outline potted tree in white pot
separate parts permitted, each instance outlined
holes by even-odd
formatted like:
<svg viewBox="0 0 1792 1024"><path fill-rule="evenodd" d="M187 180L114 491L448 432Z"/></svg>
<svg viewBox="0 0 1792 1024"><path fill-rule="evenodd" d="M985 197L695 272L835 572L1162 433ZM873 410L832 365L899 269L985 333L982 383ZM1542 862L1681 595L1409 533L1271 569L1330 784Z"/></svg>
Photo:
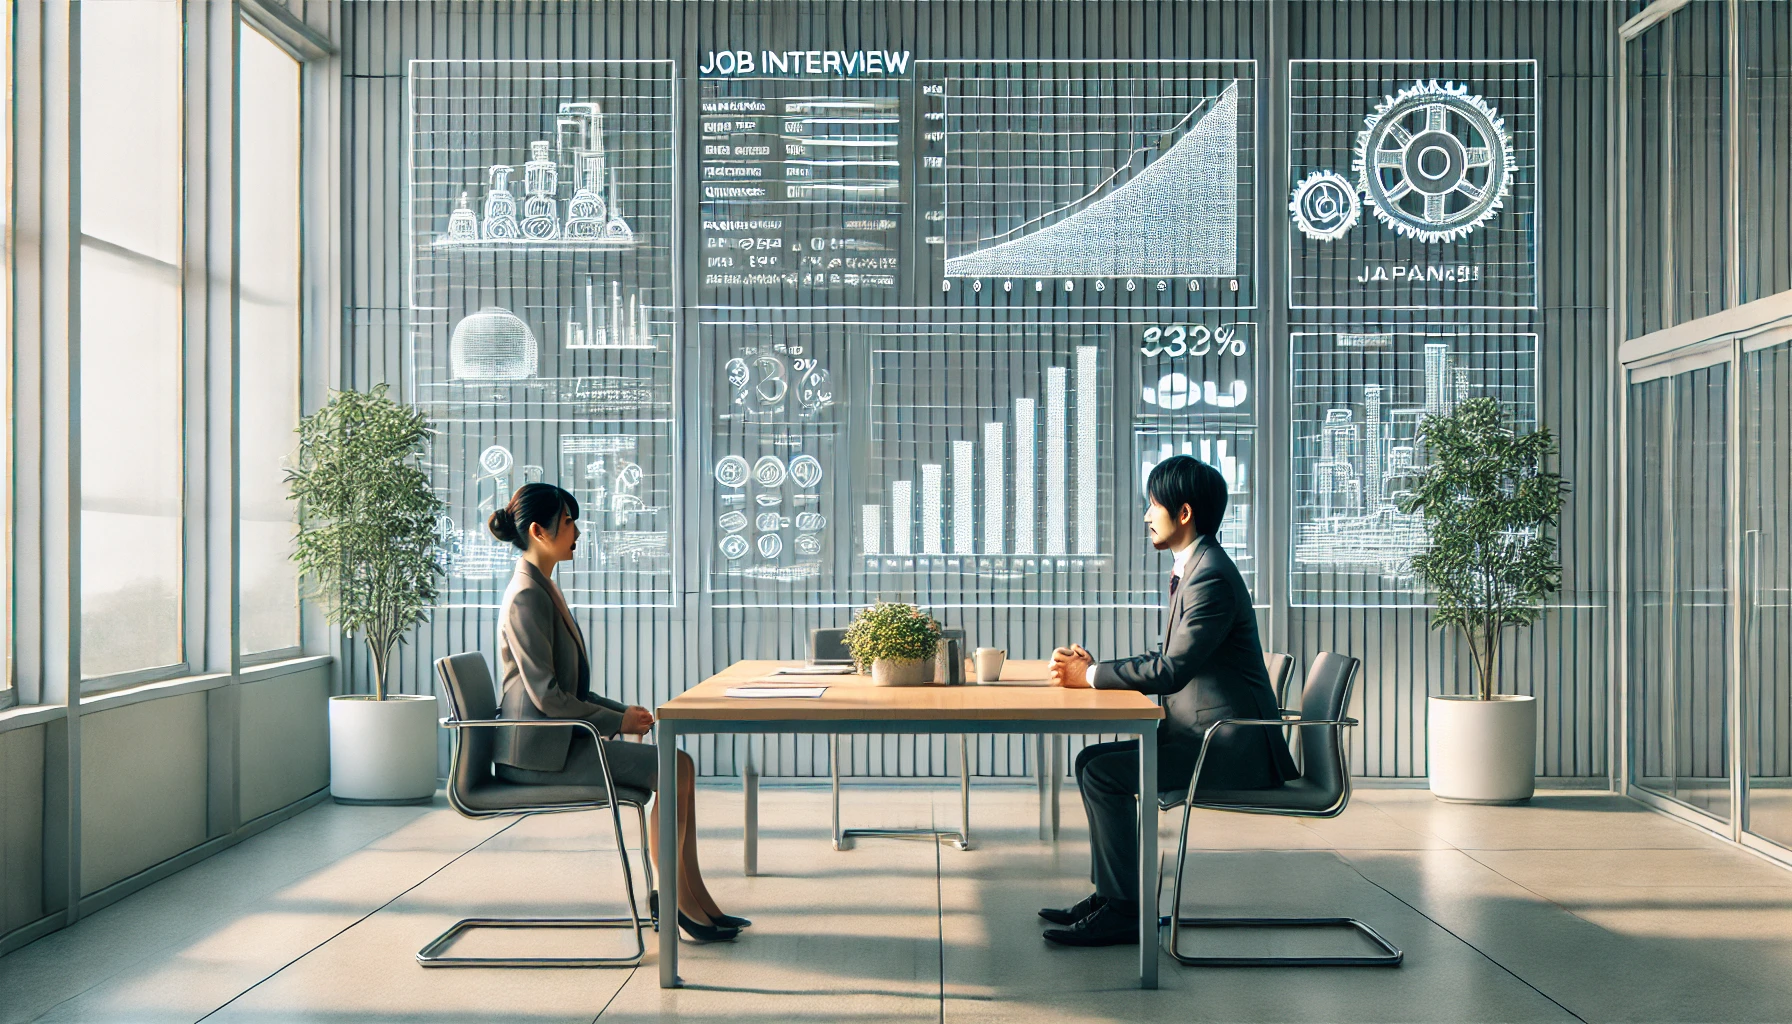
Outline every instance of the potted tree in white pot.
<svg viewBox="0 0 1792 1024"><path fill-rule="evenodd" d="M328 621L364 640L372 666L374 693L336 696L330 701L331 791L336 801L356 803L405 803L431 800L436 787L437 704L433 695L392 694L390 672L396 646L413 626L425 620L436 600L441 561L437 519L444 507L415 461L432 431L424 414L387 397L385 384L366 392L338 391L324 407L300 422L297 461L288 473L289 491L298 509L299 531L292 557L312 596L321 601Z"/></svg>
<svg viewBox="0 0 1792 1024"><path fill-rule="evenodd" d="M935 660L942 632L938 622L915 606L901 603L884 603L859 610L845 632L843 641L862 672L868 667L875 685L893 686L926 684L934 681Z"/></svg>
<svg viewBox="0 0 1792 1024"><path fill-rule="evenodd" d="M1449 415L1425 417L1418 436L1430 462L1401 508L1424 517L1430 536L1428 547L1412 559L1412 571L1434 599L1433 628L1457 627L1471 647L1476 692L1428 697L1428 772L1433 795L1449 802L1520 803L1533 795L1537 712L1533 696L1499 693L1501 647L1506 629L1532 625L1541 613L1545 599L1560 590L1561 572L1555 533L1567 484L1550 467L1558 448L1548 428L1517 434L1501 406L1490 397L1466 400Z"/></svg>

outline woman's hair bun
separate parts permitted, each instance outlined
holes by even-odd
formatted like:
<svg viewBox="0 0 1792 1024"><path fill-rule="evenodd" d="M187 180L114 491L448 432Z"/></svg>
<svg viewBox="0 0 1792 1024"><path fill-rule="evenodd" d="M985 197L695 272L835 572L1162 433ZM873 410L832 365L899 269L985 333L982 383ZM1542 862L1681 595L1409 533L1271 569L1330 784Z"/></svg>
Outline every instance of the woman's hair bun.
<svg viewBox="0 0 1792 1024"><path fill-rule="evenodd" d="M515 545L519 538L517 526L511 511L507 508L499 508L490 515L487 526L490 532L498 541Z"/></svg>

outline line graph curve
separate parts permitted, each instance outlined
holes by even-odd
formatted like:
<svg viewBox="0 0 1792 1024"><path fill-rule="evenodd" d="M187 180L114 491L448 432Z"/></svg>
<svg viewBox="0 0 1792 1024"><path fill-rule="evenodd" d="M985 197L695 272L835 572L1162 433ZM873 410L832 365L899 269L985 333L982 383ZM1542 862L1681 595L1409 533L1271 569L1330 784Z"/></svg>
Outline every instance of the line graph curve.
<svg viewBox="0 0 1792 1024"><path fill-rule="evenodd" d="M1120 186L1076 209L1074 204L1048 226L946 259L946 277L1201 277L1234 275L1238 260L1238 83L1233 82L1171 148Z"/></svg>

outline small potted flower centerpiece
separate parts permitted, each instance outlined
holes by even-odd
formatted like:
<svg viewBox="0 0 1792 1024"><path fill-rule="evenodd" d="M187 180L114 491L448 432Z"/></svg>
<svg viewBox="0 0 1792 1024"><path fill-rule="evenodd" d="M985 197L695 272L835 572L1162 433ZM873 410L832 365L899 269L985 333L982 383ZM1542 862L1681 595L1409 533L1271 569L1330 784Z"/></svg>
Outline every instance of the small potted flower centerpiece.
<svg viewBox="0 0 1792 1024"><path fill-rule="evenodd" d="M912 604L888 603L860 609L844 634L845 644L862 671L868 664L874 684L886 686L915 685L932 683L937 647L943 631L938 622Z"/></svg>

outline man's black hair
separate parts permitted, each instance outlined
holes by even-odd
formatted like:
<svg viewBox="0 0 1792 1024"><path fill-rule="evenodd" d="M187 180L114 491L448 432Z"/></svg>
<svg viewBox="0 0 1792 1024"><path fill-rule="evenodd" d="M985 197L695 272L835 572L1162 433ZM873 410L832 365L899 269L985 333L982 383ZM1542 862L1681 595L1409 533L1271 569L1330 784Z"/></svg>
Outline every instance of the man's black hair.
<svg viewBox="0 0 1792 1024"><path fill-rule="evenodd" d="M1150 472L1146 488L1151 499L1170 512L1173 518L1179 518L1182 507L1186 505L1191 508L1193 525L1198 535L1209 536L1217 534L1227 506L1228 488L1223 476L1211 466L1189 455L1177 455L1159 462Z"/></svg>

